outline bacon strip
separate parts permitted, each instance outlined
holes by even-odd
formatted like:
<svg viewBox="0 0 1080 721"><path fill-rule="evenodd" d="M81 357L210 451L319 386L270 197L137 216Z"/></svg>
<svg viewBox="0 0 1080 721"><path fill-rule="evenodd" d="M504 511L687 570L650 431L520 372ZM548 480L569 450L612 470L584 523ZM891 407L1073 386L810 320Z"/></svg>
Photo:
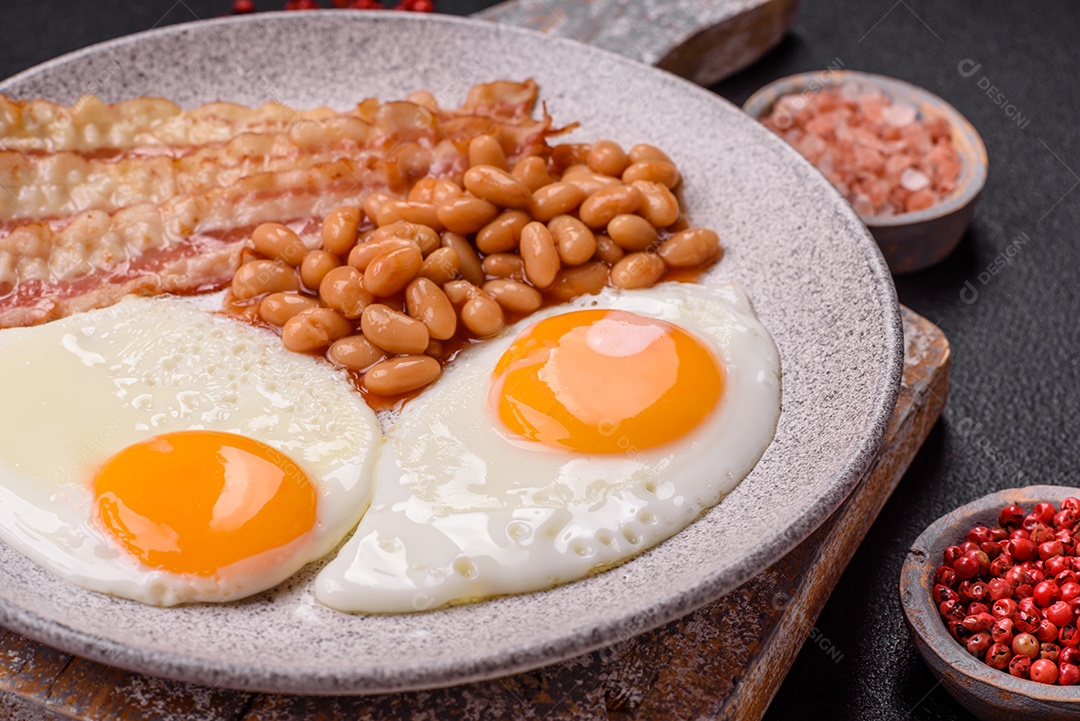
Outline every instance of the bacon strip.
<svg viewBox="0 0 1080 721"><path fill-rule="evenodd" d="M17 101L0 96L0 150L49 153L66 151L88 153L119 149L188 147L225 142L239 134L247 132L281 132L299 120L318 120L338 115L335 111L325 107L302 111L274 102L255 108L229 103L210 103L188 111L169 101L158 98L140 98L109 105L94 96L85 96L69 108L43 100Z"/></svg>
<svg viewBox="0 0 1080 721"><path fill-rule="evenodd" d="M173 102L159 98L139 98L109 105L96 97L88 94L69 107L42 100L18 101L0 95L0 150L53 153L62 152L99 153L110 150L181 148L198 147L213 143L224 143L243 133L281 133L303 120L320 121L343 115L350 115L363 119L375 113L380 106L373 98L360 103L356 109L343 114L325 107L308 110L297 110L276 102L269 102L257 108L224 102L211 103L186 111ZM520 83L502 81L474 86L460 110L464 114L484 115L506 121L527 119L531 114L537 95L536 83L530 79Z"/></svg>
<svg viewBox="0 0 1080 721"><path fill-rule="evenodd" d="M301 222L319 219L339 204L359 205L371 191L403 196L421 176L460 178L466 168L468 140L482 134L495 134L512 159L547 153L547 138L561 131L551 129L551 118L531 119L536 86L530 81L521 84L502 82L473 88L461 110L441 110L429 103L363 101L354 114L304 120L272 133L247 132L178 157L129 155L108 161L65 153L9 163L22 185L7 186L23 204L35 198L38 222L23 223L10 203L1 207L0 254L0 327L37 323L113 302L127 292L198 292L226 285L239 262L240 252L254 226L265 221ZM152 122L144 128L115 106L110 107L115 126L137 134L165 137ZM221 116L198 111L164 116L167 122L196 129L205 118ZM235 114L233 128L257 116L265 120L264 108ZM69 177L70 183L31 182ZM200 120L182 123L185 114Z"/></svg>
<svg viewBox="0 0 1080 721"><path fill-rule="evenodd" d="M483 132L503 132L505 144L514 149L546 125L523 114L522 103L536 96L517 84L507 90L513 100L505 105L493 104L490 91L469 100L461 111L427 110L413 103L359 104L357 111L318 120L300 120L282 132L268 133L245 132L225 142L200 148L177 149L171 154L147 155L143 147L108 158L67 151L53 154L29 154L12 151L0 152L0 191L0 232L1 236L22 222L56 220L88 210L112 211L142 203L160 203L178 194L196 194L233 183L252 174L310 167L344 157L360 164L394 151L413 153L413 165L429 162L431 145L440 139L433 120L447 137L468 138ZM504 116L501 121L493 120L494 115Z"/></svg>
<svg viewBox="0 0 1080 721"><path fill-rule="evenodd" d="M0 152L0 186L9 192L0 193L0 218L5 218L7 229L25 220L39 221L62 218L87 210L113 211L141 203L160 203L178 194L194 194L230 184L250 175L312 166L342 157L359 160L365 152L370 126L357 118L336 117L321 121L301 121L284 133L263 134L244 133L225 143L196 149L179 157L130 154L111 159L95 158L68 151L46 155Z"/></svg>

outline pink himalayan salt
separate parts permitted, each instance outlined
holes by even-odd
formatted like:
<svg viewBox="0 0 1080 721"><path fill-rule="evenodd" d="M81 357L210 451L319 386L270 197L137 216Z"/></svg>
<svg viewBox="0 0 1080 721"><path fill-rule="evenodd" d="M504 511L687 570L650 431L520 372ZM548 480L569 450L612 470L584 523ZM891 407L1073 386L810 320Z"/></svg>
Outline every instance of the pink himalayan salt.
<svg viewBox="0 0 1080 721"><path fill-rule="evenodd" d="M763 123L781 136L815 164L863 216L882 216L924 209L937 203L954 189L961 169L960 158L952 144L950 124L943 116L919 118L917 109L906 102L894 103L877 88L850 84L818 91L780 97Z"/></svg>
<svg viewBox="0 0 1080 721"><path fill-rule="evenodd" d="M900 176L900 185L905 189L911 191L918 191L928 187L930 184L930 179L922 172L913 168L905 168Z"/></svg>

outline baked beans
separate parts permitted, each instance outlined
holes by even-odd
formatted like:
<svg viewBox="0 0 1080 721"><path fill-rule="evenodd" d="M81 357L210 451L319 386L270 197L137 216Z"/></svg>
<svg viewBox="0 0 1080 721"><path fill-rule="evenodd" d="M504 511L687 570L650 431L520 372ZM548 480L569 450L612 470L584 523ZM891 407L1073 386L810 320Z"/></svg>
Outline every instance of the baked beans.
<svg viewBox="0 0 1080 721"><path fill-rule="evenodd" d="M485 257L482 262L482 267L486 276L497 278L513 278L519 280L524 279L524 264L520 255L512 253L495 253Z"/></svg>
<svg viewBox="0 0 1080 721"><path fill-rule="evenodd" d="M587 165L595 172L608 176L619 177L630 163L630 159L621 146L611 140L602 140L593 144L586 158Z"/></svg>
<svg viewBox="0 0 1080 721"><path fill-rule="evenodd" d="M422 264L423 260L420 250L414 246L408 246L385 252L375 257L364 271L363 280L364 288L373 295L379 297L388 297L400 292L417 274Z"/></svg>
<svg viewBox="0 0 1080 721"><path fill-rule="evenodd" d="M717 233L709 229L703 228L691 228L676 233L659 246L658 251L661 257L668 266L675 268L689 268L701 266L718 260L722 251Z"/></svg>
<svg viewBox="0 0 1080 721"><path fill-rule="evenodd" d="M430 279L441 287L458 276L460 266L457 252L451 247L442 247L433 252L423 261L417 276Z"/></svg>
<svg viewBox="0 0 1080 721"><path fill-rule="evenodd" d="M629 158L632 163L647 161L661 161L674 164L670 157L656 146L648 144L637 144L630 149L629 154Z"/></svg>
<svg viewBox="0 0 1080 721"><path fill-rule="evenodd" d="M530 283L539 288L545 288L552 283L560 267L560 259L551 233L545 225L537 221L533 221L526 225L522 232L520 246L520 253L524 266L525 274Z"/></svg>
<svg viewBox="0 0 1080 721"><path fill-rule="evenodd" d="M327 358L334 364L355 372L362 372L386 358L386 354L363 335L359 334L341 338L333 342L327 352Z"/></svg>
<svg viewBox="0 0 1080 721"><path fill-rule="evenodd" d="M414 241L404 238L391 238L382 241L368 240L357 245L350 252L347 261L348 265L364 273L373 260L381 254L395 250L406 248L413 248L419 252L419 248Z"/></svg>
<svg viewBox="0 0 1080 721"><path fill-rule="evenodd" d="M481 135L475 137L470 141L468 149L468 157L470 166L487 165L506 171L509 167L506 155L499 141L493 135Z"/></svg>
<svg viewBox="0 0 1080 721"><path fill-rule="evenodd" d="M598 294L608 283L609 277L609 267L605 262L595 261L582 265L561 270L553 283L546 291L558 301L567 301L582 295Z"/></svg>
<svg viewBox="0 0 1080 721"><path fill-rule="evenodd" d="M373 231L366 242L370 243L381 242L393 239L404 239L413 241L425 257L440 246L440 236L432 227L426 225L404 221L394 223L383 226Z"/></svg>
<svg viewBox="0 0 1080 721"><path fill-rule="evenodd" d="M533 220L529 213L519 210L508 210L484 227L477 233L475 241L477 249L486 254L497 253L503 253L516 249L520 238L521 231L527 223Z"/></svg>
<svg viewBox="0 0 1080 721"><path fill-rule="evenodd" d="M464 279L459 279L447 283L443 288L444 292L451 303L456 309L460 309L469 299L476 297L482 293L479 287Z"/></svg>
<svg viewBox="0 0 1080 721"><path fill-rule="evenodd" d="M458 257L459 270L463 278L476 285L483 283L484 277L481 261L472 245L467 238L457 232L443 232L441 239L443 247L452 248Z"/></svg>
<svg viewBox="0 0 1080 721"><path fill-rule="evenodd" d="M426 226L437 231L442 230L443 226L438 217L437 206L433 204L416 202L394 199L387 199L380 204L373 219L376 225L380 228L404 222Z"/></svg>
<svg viewBox="0 0 1080 721"><path fill-rule="evenodd" d="M331 270L341 265L339 258L334 254L325 250L310 250L305 256L300 267L300 277L304 286L313 290L317 290L326 274Z"/></svg>
<svg viewBox="0 0 1080 721"><path fill-rule="evenodd" d="M586 224L593 228L600 229L606 227L616 215L635 213L642 200L642 195L639 189L630 185L617 184L600 189L588 197L582 204L579 210L579 217Z"/></svg>
<svg viewBox="0 0 1080 721"><path fill-rule="evenodd" d="M528 187L521 181L515 178L506 171L492 165L477 165L469 169L464 176L464 182L465 188L476 196L502 208L529 208L532 196Z"/></svg>
<svg viewBox="0 0 1080 721"><path fill-rule="evenodd" d="M231 286L231 290L234 297L241 300L248 299L268 293L300 290L300 281L294 268L280 261L260 259L246 263L239 268L234 275Z"/></svg>
<svg viewBox="0 0 1080 721"><path fill-rule="evenodd" d="M305 244L296 233L286 226L279 223L262 223L253 230L252 238L255 249L259 254L267 258L280 261L294 267L300 265L307 251Z"/></svg>
<svg viewBox="0 0 1080 721"><path fill-rule="evenodd" d="M638 181L656 182L673 189L678 183L680 178L678 170L672 163L661 160L645 160L631 164L622 174L622 181L629 184Z"/></svg>
<svg viewBox="0 0 1080 721"><path fill-rule="evenodd" d="M410 392L428 385L437 379L441 374L441 366L438 360L426 355L403 355L380 362L368 369L364 375L361 382L365 389L378 395L393 396Z"/></svg>
<svg viewBox="0 0 1080 721"><path fill-rule="evenodd" d="M635 252L625 256L611 268L610 277L611 283L616 287L626 289L633 289L650 287L656 284L667 270L664 262L657 254L645 252Z"/></svg>
<svg viewBox="0 0 1080 721"><path fill-rule="evenodd" d="M447 340L455 334L457 326L457 317L453 307L443 290L428 278L416 278L410 282L406 289L405 297L407 311L409 316L420 321L427 327L430 337L437 340Z"/></svg>
<svg viewBox="0 0 1080 721"><path fill-rule="evenodd" d="M562 176L561 181L577 186L587 197L606 187L621 185L620 179L593 172L585 165L573 167Z"/></svg>
<svg viewBox="0 0 1080 721"><path fill-rule="evenodd" d="M321 230L322 249L341 257L345 257L357 241L357 232L361 217L361 209L354 206L339 206L331 211L324 219Z"/></svg>
<svg viewBox="0 0 1080 721"><path fill-rule="evenodd" d="M489 337L498 333L505 327L505 319L502 308L495 300L486 295L478 295L466 301L461 310L461 321L472 334L479 338Z"/></svg>
<svg viewBox="0 0 1080 721"><path fill-rule="evenodd" d="M461 196L446 200L438 206L437 217L440 223L449 231L461 234L470 234L475 233L498 216L499 210L497 206L485 199L469 196Z"/></svg>
<svg viewBox="0 0 1080 721"><path fill-rule="evenodd" d="M526 186L532 192L552 183L552 179L547 170L547 165L543 158L536 156L529 156L520 160L513 168L512 175Z"/></svg>
<svg viewBox="0 0 1080 721"><path fill-rule="evenodd" d="M464 190L451 180L443 178L425 177L416 183L408 194L408 200L413 202L430 204L438 206L442 202L451 198L461 196Z"/></svg>
<svg viewBox="0 0 1080 721"><path fill-rule="evenodd" d="M430 339L428 329L422 322L397 311L384 304L377 303L366 307L361 317L361 328L365 337L376 346L389 353L400 354L417 354L425 352Z"/></svg>
<svg viewBox="0 0 1080 721"><path fill-rule="evenodd" d="M610 266L619 261L625 254L624 250L607 235L599 233L595 235L597 245L596 258Z"/></svg>
<svg viewBox="0 0 1080 721"><path fill-rule="evenodd" d="M534 191L530 211L532 219L542 222L547 222L556 216L569 213L577 209L586 198L586 193L576 185L565 182L556 182L544 186Z"/></svg>
<svg viewBox="0 0 1080 721"><path fill-rule="evenodd" d="M339 266L326 274L319 286L319 295L323 302L346 318L351 319L359 318L365 308L373 302L372 294L364 287L363 276L354 268L350 266Z"/></svg>
<svg viewBox="0 0 1080 721"><path fill-rule="evenodd" d="M637 180L630 183L642 193L642 201L636 212L654 226L658 227L665 227L674 223L678 220L680 212L679 202L675 196L665 185L650 181Z"/></svg>
<svg viewBox="0 0 1080 721"><path fill-rule="evenodd" d="M543 300L541 293L534 288L522 282L508 279L496 279L487 281L481 289L508 311L519 314L526 314L534 312L542 306Z"/></svg>
<svg viewBox="0 0 1080 721"><path fill-rule="evenodd" d="M590 148L587 144L576 143L574 144L562 144L552 147L551 152L551 159L555 169L558 172L565 172L566 169L576 165L584 164L587 160Z"/></svg>
<svg viewBox="0 0 1080 721"><path fill-rule="evenodd" d="M400 143L389 156L407 190L402 196L371 192L359 207L345 204L330 211L321 225L321 247L309 251L300 235L280 223L262 223L251 233L256 256L233 275L232 295L239 300L256 299L258 318L281 329L284 346L302 352L324 352L329 362L360 376L362 386L376 395L396 396L423 388L441 375L441 361L459 346L450 342L464 332L471 338L488 338L501 332L510 318L528 316L549 303L597 293L608 285L626 289L651 287L670 269L695 268L716 261L723 253L716 232L690 226L672 189L680 183L680 173L670 157L654 146L640 143L627 150L612 140L555 145L548 154L527 155L512 164L497 134L453 139L457 151L464 147L468 166L440 166L449 177L430 177L438 151L414 142Z"/></svg>
<svg viewBox="0 0 1080 721"><path fill-rule="evenodd" d="M282 341L289 350L308 353L325 349L335 341L352 333L352 325L337 312L329 308L309 308L292 317L284 324L282 332Z"/></svg>
<svg viewBox="0 0 1080 721"><path fill-rule="evenodd" d="M571 215L560 215L552 219L547 226L555 243L560 259L565 265L572 266L580 265L592 258L597 249L596 237L592 231L581 221Z"/></svg>
<svg viewBox="0 0 1080 721"><path fill-rule="evenodd" d="M316 299L294 293L275 292L266 296L259 302L258 313L260 318L266 322L279 327L283 326L291 317L311 308L319 307L319 303Z"/></svg>
<svg viewBox="0 0 1080 721"><path fill-rule="evenodd" d="M655 244L657 240L657 232L655 227L640 215L622 214L612 218L607 227L607 235L618 245L625 250L632 251L644 250Z"/></svg>

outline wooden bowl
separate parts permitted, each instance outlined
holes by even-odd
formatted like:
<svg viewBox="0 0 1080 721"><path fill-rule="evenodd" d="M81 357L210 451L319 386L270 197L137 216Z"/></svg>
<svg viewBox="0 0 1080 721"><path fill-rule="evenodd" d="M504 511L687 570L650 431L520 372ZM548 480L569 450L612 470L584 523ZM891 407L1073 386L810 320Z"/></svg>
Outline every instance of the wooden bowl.
<svg viewBox="0 0 1080 721"><path fill-rule="evenodd" d="M988 169L987 153L981 138L969 121L943 99L917 86L889 77L847 70L826 70L796 74L773 82L756 91L744 104L743 109L758 120L769 113L779 97L850 83L875 86L891 98L905 101L917 107L920 117L946 117L952 130L953 143L961 159L961 169L954 191L937 204L927 209L888 216L861 216L878 243L892 272L898 274L924 269L939 262L955 249L969 224L986 180Z"/></svg>
<svg viewBox="0 0 1080 721"><path fill-rule="evenodd" d="M1063 721L1080 719L1080 686L1052 686L1014 677L1006 671L994 669L968 654L965 648L948 633L931 596L934 571L941 565L944 548L962 542L968 530L977 525L995 526L1002 507L1015 503L1029 512L1037 502L1046 501L1058 506L1063 499L1070 496L1080 497L1080 488L1053 486L1030 486L1024 488L1003 490L983 497L951 512L928 527L912 546L904 563L899 586L902 608L909 631L923 659L953 697L977 717L986 721Z"/></svg>

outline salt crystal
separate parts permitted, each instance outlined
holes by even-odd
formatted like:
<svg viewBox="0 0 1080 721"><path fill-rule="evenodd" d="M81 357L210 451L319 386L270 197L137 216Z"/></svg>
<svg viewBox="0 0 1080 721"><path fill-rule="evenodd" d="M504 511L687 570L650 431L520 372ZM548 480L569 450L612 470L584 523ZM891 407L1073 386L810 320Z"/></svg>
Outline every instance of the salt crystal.
<svg viewBox="0 0 1080 721"><path fill-rule="evenodd" d="M901 132L901 136L909 145L914 150L920 154L924 154L929 153L933 146L933 142L930 137L929 133L919 124L910 124L900 128Z"/></svg>
<svg viewBox="0 0 1080 721"><path fill-rule="evenodd" d="M889 184L883 181L877 181L868 188L868 194L875 207L879 207L888 198Z"/></svg>
<svg viewBox="0 0 1080 721"><path fill-rule="evenodd" d="M934 141L938 141L946 138L951 139L951 131L949 122L944 116L937 116L926 121L926 127L931 136Z"/></svg>
<svg viewBox="0 0 1080 721"><path fill-rule="evenodd" d="M796 146L803 155L812 161L815 161L827 147L826 142L818 135L809 132Z"/></svg>
<svg viewBox="0 0 1080 721"><path fill-rule="evenodd" d="M883 118L888 124L898 127L910 125L915 121L917 114L915 107L909 104L895 103L884 109L883 114Z"/></svg>
<svg viewBox="0 0 1080 721"><path fill-rule="evenodd" d="M888 158L885 163L885 175L889 178L894 178L898 180L900 175L904 169L910 167L913 162L912 157L904 154L899 155L893 155Z"/></svg>
<svg viewBox="0 0 1080 721"><path fill-rule="evenodd" d="M875 124L881 121L884 113L887 107L887 102L884 98L876 96L863 96L858 103L860 111L865 119Z"/></svg>
<svg viewBox="0 0 1080 721"><path fill-rule="evenodd" d="M900 185L907 190L912 191L918 191L930 186L930 178L919 170L909 167L903 170L900 176Z"/></svg>
<svg viewBox="0 0 1080 721"><path fill-rule="evenodd" d="M861 194L856 194L852 202L853 208L859 215L866 216L873 215L874 210L874 206L870 199L867 195L859 193Z"/></svg>
<svg viewBox="0 0 1080 721"><path fill-rule="evenodd" d="M863 146L857 146L854 150L854 158L856 166L861 170L870 171L879 171L883 168L885 160L882 154L876 149Z"/></svg>
<svg viewBox="0 0 1080 721"><path fill-rule="evenodd" d="M939 169L940 175L943 180L949 182L955 182L959 175L961 168L958 158L954 157L942 164Z"/></svg>
<svg viewBox="0 0 1080 721"><path fill-rule="evenodd" d="M853 134L856 144L871 148L877 149L881 147L882 142L878 136L874 132L869 129L864 127L854 129Z"/></svg>

